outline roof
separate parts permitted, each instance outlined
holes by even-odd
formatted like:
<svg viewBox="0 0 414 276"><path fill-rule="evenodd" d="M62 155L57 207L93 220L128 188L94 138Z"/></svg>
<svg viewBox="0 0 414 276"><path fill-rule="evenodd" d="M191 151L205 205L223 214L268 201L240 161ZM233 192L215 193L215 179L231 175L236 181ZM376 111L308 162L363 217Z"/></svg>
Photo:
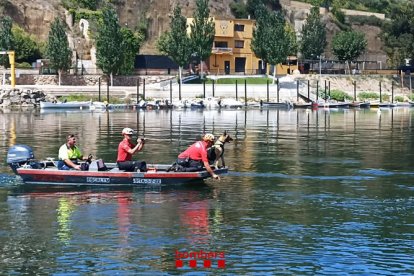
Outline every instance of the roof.
<svg viewBox="0 0 414 276"><path fill-rule="evenodd" d="M163 55L138 55L135 57L134 68L137 69L178 69L178 65L168 57Z"/></svg>

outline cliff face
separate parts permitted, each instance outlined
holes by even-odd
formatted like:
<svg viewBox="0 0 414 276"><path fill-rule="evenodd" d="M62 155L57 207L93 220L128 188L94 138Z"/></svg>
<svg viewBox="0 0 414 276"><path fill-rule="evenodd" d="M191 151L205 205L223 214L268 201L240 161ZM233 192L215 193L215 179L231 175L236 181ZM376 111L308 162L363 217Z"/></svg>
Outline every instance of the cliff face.
<svg viewBox="0 0 414 276"><path fill-rule="evenodd" d="M195 9L195 0L118 0L114 1L117 6L117 10L121 24L128 26L133 29L141 22L146 22L148 27L148 35L147 40L140 50L140 54L156 54L155 43L157 39L161 34L169 29L170 19L173 8L177 3L181 6L183 15L187 17L192 17ZM42 41L46 40L50 29L50 25L56 16L60 17L65 20L72 29L69 35L70 45L75 45L71 39L79 40L79 26L70 26L71 20L67 12L61 4L61 0L0 0L0 15L2 10L29 33L34 35ZM366 56L376 58L382 60L385 56L381 49L382 44L378 37L380 30L379 28L366 26L361 27L355 26L355 28L365 33L368 41L368 50ZM282 5L285 10L288 20L299 31L308 13L309 5L298 6L297 2L281 0ZM229 6L234 0L209 0L210 14L215 17L222 18L231 18L232 16ZM326 57L332 57L330 50L330 42L334 34L339 31L338 27L329 20L329 16L325 15L324 20L326 24L328 33L328 46L326 52ZM81 50L89 55L91 44L83 42L77 44L87 48Z"/></svg>
<svg viewBox="0 0 414 276"><path fill-rule="evenodd" d="M191 17L195 9L195 1L191 0L118 0L116 5L121 25L126 25L133 29L141 22L147 22L148 30L148 40L142 47L140 52L145 54L156 53L155 46L155 42L159 36L169 28L170 18L173 8L177 3L181 6L183 15L187 17ZM27 32L36 36L41 40L46 40L50 29L50 25L56 16L60 17L70 24L70 19L67 12L63 7L60 0L0 0L0 7L6 15L10 16L17 24L24 28ZM231 17L231 13L229 5L233 0L210 0L209 4L210 10L210 14L217 17L222 17L226 18Z"/></svg>

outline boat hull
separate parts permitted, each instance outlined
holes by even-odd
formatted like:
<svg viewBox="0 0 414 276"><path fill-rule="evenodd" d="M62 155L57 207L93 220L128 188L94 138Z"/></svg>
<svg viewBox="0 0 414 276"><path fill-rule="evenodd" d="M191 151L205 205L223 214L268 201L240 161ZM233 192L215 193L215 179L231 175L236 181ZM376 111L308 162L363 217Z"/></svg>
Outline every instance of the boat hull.
<svg viewBox="0 0 414 276"><path fill-rule="evenodd" d="M120 171L116 169L107 171L78 171L72 170L66 171L54 169L41 169L19 168L15 171L22 179L25 184L30 185L57 186L109 186L113 187L134 186L154 186L178 184L201 181L211 176L207 171L189 172L167 172L166 170L143 172L128 172ZM215 169L215 174L221 174L229 172L227 168Z"/></svg>

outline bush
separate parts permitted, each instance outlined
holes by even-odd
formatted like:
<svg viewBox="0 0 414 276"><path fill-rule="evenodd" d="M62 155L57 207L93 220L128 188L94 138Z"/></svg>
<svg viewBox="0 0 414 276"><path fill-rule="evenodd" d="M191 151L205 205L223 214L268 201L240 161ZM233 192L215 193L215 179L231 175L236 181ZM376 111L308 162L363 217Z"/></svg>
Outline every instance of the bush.
<svg viewBox="0 0 414 276"><path fill-rule="evenodd" d="M345 92L340 90L338 90L335 89L330 91L330 99L338 101L352 100L354 98L350 96ZM324 90L320 92L319 91L319 95L322 99L326 100L329 97L328 94L329 94L327 90L325 94L325 92ZM327 98L325 98L326 96Z"/></svg>
<svg viewBox="0 0 414 276"><path fill-rule="evenodd" d="M414 101L414 93L412 93L407 97L411 100L409 101Z"/></svg>
<svg viewBox="0 0 414 276"><path fill-rule="evenodd" d="M23 62L21 63L16 63L16 68L26 69L30 69L32 68L31 64L30 64L27 62Z"/></svg>
<svg viewBox="0 0 414 276"><path fill-rule="evenodd" d="M404 100L403 96L395 96L394 99L395 102L404 102Z"/></svg>
<svg viewBox="0 0 414 276"><path fill-rule="evenodd" d="M375 92L362 92L358 94L358 98L361 100L375 100L379 99L379 94Z"/></svg>

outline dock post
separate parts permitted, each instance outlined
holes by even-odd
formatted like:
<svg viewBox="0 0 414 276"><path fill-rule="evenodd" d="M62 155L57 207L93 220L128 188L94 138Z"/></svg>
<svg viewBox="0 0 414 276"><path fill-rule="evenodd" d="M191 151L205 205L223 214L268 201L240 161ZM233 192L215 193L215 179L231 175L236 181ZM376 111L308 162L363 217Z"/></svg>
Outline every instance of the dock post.
<svg viewBox="0 0 414 276"><path fill-rule="evenodd" d="M319 80L317 80L316 91L316 100L318 103L319 91Z"/></svg>
<svg viewBox="0 0 414 276"><path fill-rule="evenodd" d="M214 99L215 96L215 81L213 78L212 83L212 95Z"/></svg>
<svg viewBox="0 0 414 276"><path fill-rule="evenodd" d="M98 101L101 102L101 77L99 77L98 80Z"/></svg>
<svg viewBox="0 0 414 276"><path fill-rule="evenodd" d="M235 83L236 87L236 92L235 90L236 94L235 96L237 97L235 97L237 102L238 98L238 83L237 78Z"/></svg>
<svg viewBox="0 0 414 276"><path fill-rule="evenodd" d="M379 83L379 91L380 103L382 103L382 89L381 80Z"/></svg>
<svg viewBox="0 0 414 276"><path fill-rule="evenodd" d="M206 98L206 94L205 83L205 79L202 80L203 84L203 94L204 98Z"/></svg>
<svg viewBox="0 0 414 276"><path fill-rule="evenodd" d="M145 88L146 84L146 80L144 77L143 82L143 98L147 97L145 96L146 92Z"/></svg>
<svg viewBox="0 0 414 276"><path fill-rule="evenodd" d="M393 103L394 93L394 81L392 81L391 92L391 103Z"/></svg>
<svg viewBox="0 0 414 276"><path fill-rule="evenodd" d="M170 80L170 101L172 104L172 80Z"/></svg>
<svg viewBox="0 0 414 276"><path fill-rule="evenodd" d="M356 81L353 82L354 94L354 101L356 101Z"/></svg>
<svg viewBox="0 0 414 276"><path fill-rule="evenodd" d="M299 80L297 80L297 102L299 102Z"/></svg>
<svg viewBox="0 0 414 276"><path fill-rule="evenodd" d="M267 83L267 102L269 102L269 81L268 79L266 85Z"/></svg>
<svg viewBox="0 0 414 276"><path fill-rule="evenodd" d="M279 103L279 92L280 90L279 79L278 77L276 81L277 85L277 103Z"/></svg>
<svg viewBox="0 0 414 276"><path fill-rule="evenodd" d="M245 78L244 82L245 90L245 106L247 106L247 81Z"/></svg>

